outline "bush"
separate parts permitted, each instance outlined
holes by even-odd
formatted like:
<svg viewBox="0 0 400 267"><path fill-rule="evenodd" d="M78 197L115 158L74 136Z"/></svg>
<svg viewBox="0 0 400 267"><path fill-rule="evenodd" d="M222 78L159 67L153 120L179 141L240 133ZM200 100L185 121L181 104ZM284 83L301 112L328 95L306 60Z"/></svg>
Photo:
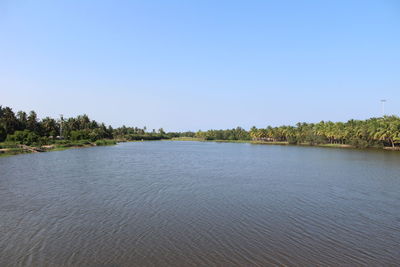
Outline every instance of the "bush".
<svg viewBox="0 0 400 267"><path fill-rule="evenodd" d="M69 134L70 139L75 141L78 140L82 140L89 139L89 133L88 135L87 131L81 130L77 130L75 131L71 131Z"/></svg>
<svg viewBox="0 0 400 267"><path fill-rule="evenodd" d="M25 131L15 131L14 134L10 135L8 135L6 140L10 142L13 142L26 145L31 145L38 142L40 137L35 133L28 130L23 130Z"/></svg>
<svg viewBox="0 0 400 267"><path fill-rule="evenodd" d="M108 140L104 139L102 140L98 140L95 142L96 146L100 146L115 145L116 143L116 141L112 140Z"/></svg>
<svg viewBox="0 0 400 267"><path fill-rule="evenodd" d="M99 131L97 130L99 129L96 129L92 130L89 134L89 138L92 142L96 142L94 141L101 139L102 137Z"/></svg>
<svg viewBox="0 0 400 267"><path fill-rule="evenodd" d="M317 135L312 134L312 135L307 136L305 139L305 141L311 145L314 145L323 144L327 143L327 139L325 137Z"/></svg>
<svg viewBox="0 0 400 267"><path fill-rule="evenodd" d="M287 139L288 143L294 145L294 144L298 144L299 143L297 137L293 136L289 136Z"/></svg>
<svg viewBox="0 0 400 267"><path fill-rule="evenodd" d="M369 147L369 145L368 141L362 139L354 138L349 140L349 144L357 148L365 148Z"/></svg>

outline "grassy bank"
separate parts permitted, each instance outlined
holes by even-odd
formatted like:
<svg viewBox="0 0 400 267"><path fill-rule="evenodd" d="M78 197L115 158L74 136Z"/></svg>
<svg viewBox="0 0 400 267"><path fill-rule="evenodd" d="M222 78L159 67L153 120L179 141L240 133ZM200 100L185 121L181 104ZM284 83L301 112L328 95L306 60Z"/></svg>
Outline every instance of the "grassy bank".
<svg viewBox="0 0 400 267"><path fill-rule="evenodd" d="M98 146L102 146L115 145L117 141L109 139L101 139L103 140L98 140L94 142L91 142L87 140L69 141L71 140L58 140L51 144L41 145L29 145L31 146L16 143L12 142L0 142L0 157L12 156L13 155L28 153L46 152L53 151L60 151L72 148L78 148Z"/></svg>

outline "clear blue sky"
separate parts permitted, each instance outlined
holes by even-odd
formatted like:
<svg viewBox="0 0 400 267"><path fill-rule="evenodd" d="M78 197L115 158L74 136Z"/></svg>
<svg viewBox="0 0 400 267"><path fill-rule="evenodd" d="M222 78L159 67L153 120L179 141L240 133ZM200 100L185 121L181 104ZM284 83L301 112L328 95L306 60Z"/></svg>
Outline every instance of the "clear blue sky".
<svg viewBox="0 0 400 267"><path fill-rule="evenodd" d="M170 130L189 130L276 125L293 124L299 121L316 122L322 120L343 121L351 118L362 119L381 115L380 99L387 98L386 112L400 115L400 0L367 1L146 1L43 1L1 0L0 5L0 105L10 106L15 110L36 110L39 117L64 115L71 116L86 113L92 118L115 126L127 125Z"/></svg>

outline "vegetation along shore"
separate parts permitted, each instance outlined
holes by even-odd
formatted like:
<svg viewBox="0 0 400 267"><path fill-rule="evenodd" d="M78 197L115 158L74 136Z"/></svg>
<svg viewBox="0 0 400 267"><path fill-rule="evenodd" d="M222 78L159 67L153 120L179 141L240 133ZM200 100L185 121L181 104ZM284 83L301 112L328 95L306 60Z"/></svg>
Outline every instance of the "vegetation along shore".
<svg viewBox="0 0 400 267"><path fill-rule="evenodd" d="M11 107L0 107L0 156L24 153L52 151L70 148L108 145L112 145L118 142L133 141L163 140L167 139L182 140L233 142L248 142L256 144L297 145L306 145L332 147L379 148L390 150L400 150L400 118L396 116L387 116L362 120L350 120L346 122L340 122L322 121L318 123L298 123L294 126L286 126L259 128L253 127L248 131L240 127L224 130L213 130L193 132L165 132L162 128L150 131L146 128L130 127L123 126L115 129L90 119L87 115L81 115L76 117L55 119L48 117L39 120L34 110L28 113L20 110L15 114Z"/></svg>
<svg viewBox="0 0 400 267"><path fill-rule="evenodd" d="M371 148L382 148L392 150L400 150L400 118L396 116L383 116L385 117L373 118L365 120L350 120L346 122L340 122L322 121L318 123L298 123L294 126L285 126L260 128L252 127L249 132L239 127L235 129L225 130L216 130L200 131L195 134L194 137L206 140L229 140L233 141L238 140L250 140L256 143L287 144L300 145L312 145L340 147Z"/></svg>

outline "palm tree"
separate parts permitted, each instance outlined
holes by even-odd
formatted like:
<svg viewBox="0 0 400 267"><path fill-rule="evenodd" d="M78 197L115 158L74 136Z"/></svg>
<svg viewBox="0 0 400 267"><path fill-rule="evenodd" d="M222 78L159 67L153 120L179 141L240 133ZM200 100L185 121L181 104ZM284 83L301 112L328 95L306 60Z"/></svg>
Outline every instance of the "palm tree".
<svg viewBox="0 0 400 267"><path fill-rule="evenodd" d="M376 138L383 141L388 141L394 149L396 142L400 141L400 122L398 117L394 116L385 116L380 120L380 124L374 136L374 138Z"/></svg>

